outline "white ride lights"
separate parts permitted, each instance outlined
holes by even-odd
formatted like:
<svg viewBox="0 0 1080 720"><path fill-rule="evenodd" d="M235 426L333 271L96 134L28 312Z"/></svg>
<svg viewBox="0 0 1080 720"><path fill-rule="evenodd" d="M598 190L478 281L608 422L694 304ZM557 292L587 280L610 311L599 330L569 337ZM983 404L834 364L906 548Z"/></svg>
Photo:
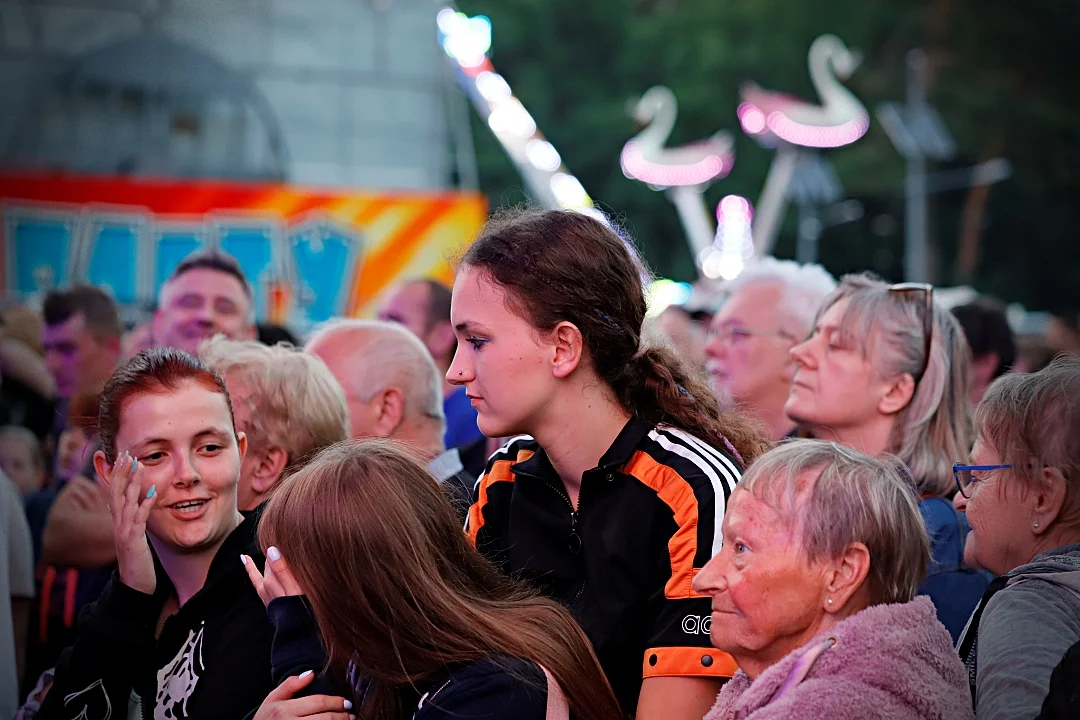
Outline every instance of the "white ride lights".
<svg viewBox="0 0 1080 720"><path fill-rule="evenodd" d="M735 159L731 135L721 130L705 140L680 147L665 147L677 114L674 94L665 87L654 87L640 99L632 113L645 130L625 144L620 161L624 174L668 195L678 212L701 275L708 280L733 280L754 258L770 254L801 153L820 148L834 148L853 143L866 133L870 118L863 105L839 80L847 79L859 64L859 55L848 50L838 38L826 35L814 41L809 52L810 73L821 100L820 106L747 84L737 115L744 133L778 151L766 182L757 217L748 199L735 195L725 196L717 207L715 233L704 197L705 187L729 174ZM609 223L578 179L566 168L557 149L538 131L537 123L490 61L491 21L483 15L470 17L448 5L437 13L438 40L454 66L459 83L519 171L534 200L542 206L583 212Z"/></svg>
<svg viewBox="0 0 1080 720"><path fill-rule="evenodd" d="M722 199L717 208L717 231L713 244L698 255L697 261L703 276L710 280L732 280L740 274L754 255L754 246L751 231L753 215L753 208L747 199L737 195L728 195Z"/></svg>
<svg viewBox="0 0 1080 720"><path fill-rule="evenodd" d="M491 23L485 15L470 17L450 7L444 7L437 15L439 43L455 66L459 80L480 116L487 124L523 177L536 201L545 207L567 209L587 213L607 222L606 217L594 206L594 202L577 178L565 167L557 150L538 130L535 120L513 93L505 78L496 72L487 54L491 46Z"/></svg>

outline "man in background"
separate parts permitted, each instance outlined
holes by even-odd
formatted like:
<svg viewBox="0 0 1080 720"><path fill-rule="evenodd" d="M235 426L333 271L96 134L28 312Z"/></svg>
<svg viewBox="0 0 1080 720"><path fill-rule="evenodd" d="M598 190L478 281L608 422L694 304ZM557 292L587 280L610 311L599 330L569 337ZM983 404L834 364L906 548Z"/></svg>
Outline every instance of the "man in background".
<svg viewBox="0 0 1080 720"><path fill-rule="evenodd" d="M250 340L256 337L252 289L235 258L218 251L195 252L183 260L160 290L152 331L156 346L173 347L197 356L201 343L219 333L232 340Z"/></svg>
<svg viewBox="0 0 1080 720"><path fill-rule="evenodd" d="M78 284L70 289L51 292L45 297L42 310L44 325L42 338L46 365L55 380L58 396L66 402L76 393L98 390L113 373L121 356L121 325L116 305L106 293L95 287Z"/></svg>
<svg viewBox="0 0 1080 720"><path fill-rule="evenodd" d="M978 404L993 380L1009 371L1016 361L1017 349L1015 337L1007 319L1005 307L999 302L987 297L978 297L974 301L953 308L952 312L962 327L972 353L971 401L973 406Z"/></svg>
<svg viewBox="0 0 1080 720"><path fill-rule="evenodd" d="M445 377L456 351L456 338L450 321L451 289L436 280L415 280L407 282L392 290L385 299L378 313L379 320L400 324L419 338L429 352L442 376L443 413L446 420L446 431L443 439L445 447L452 448L465 446L483 437L477 425L477 414L466 395L464 387L456 387L446 382Z"/></svg>
<svg viewBox="0 0 1080 720"><path fill-rule="evenodd" d="M820 265L801 265L792 261L765 258L748 268L729 285L727 298L713 318L705 350L707 358L706 366L715 391L722 404L738 408L765 425L772 439L779 440L793 433L796 425L784 412L795 367L788 351L809 334L818 309L824 300L836 287L836 281Z"/></svg>
<svg viewBox="0 0 1080 720"><path fill-rule="evenodd" d="M462 521L468 511L474 479L465 472L456 449L447 450L444 444L444 422L442 392L443 377L427 350L417 337L398 324L380 321L342 320L333 323L317 331L308 342L305 350L323 359L345 391L354 438L373 437L394 439L408 444L424 458L431 473L443 488Z"/></svg>

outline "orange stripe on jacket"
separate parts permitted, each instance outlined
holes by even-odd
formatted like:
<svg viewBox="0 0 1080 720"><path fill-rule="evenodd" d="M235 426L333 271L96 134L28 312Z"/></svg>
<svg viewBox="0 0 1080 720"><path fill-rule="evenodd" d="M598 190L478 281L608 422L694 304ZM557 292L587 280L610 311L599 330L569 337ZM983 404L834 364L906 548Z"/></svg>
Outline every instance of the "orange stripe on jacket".
<svg viewBox="0 0 1080 720"><path fill-rule="evenodd" d="M676 470L653 459L649 454L639 450L633 455L623 471L633 476L656 492L659 497L672 509L678 528L668 542L672 568L672 575L665 586L665 598L676 599L704 596L694 591L691 585L696 572L693 564L698 545L698 504L692 487Z"/></svg>
<svg viewBox="0 0 1080 720"><path fill-rule="evenodd" d="M646 649L643 661L643 678L656 677L690 677L699 676L731 678L738 669L738 665L730 655L714 648L684 647L664 647Z"/></svg>
<svg viewBox="0 0 1080 720"><path fill-rule="evenodd" d="M515 475L510 469L513 464L527 460L534 455L533 451L519 451L517 458L496 461L481 478L478 500L469 508L467 537L475 549L477 542L477 534L485 523L482 511L488 501L488 489L491 484L499 482L511 482L515 481Z"/></svg>

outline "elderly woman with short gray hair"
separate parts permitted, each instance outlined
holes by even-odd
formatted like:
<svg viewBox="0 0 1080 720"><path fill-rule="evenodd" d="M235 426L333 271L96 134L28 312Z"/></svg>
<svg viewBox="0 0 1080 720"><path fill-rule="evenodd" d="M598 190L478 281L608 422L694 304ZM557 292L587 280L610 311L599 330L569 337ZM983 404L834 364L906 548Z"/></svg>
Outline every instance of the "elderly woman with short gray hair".
<svg viewBox="0 0 1080 720"><path fill-rule="evenodd" d="M1040 372L1002 376L990 387L975 413L976 441L969 465L954 466L958 487L957 506L966 511L971 527L965 550L965 561L1001 576L990 584L957 646L967 668L977 718L1033 718L1038 714L1050 687L1051 673L1070 647L1080 641L1080 358L1061 356Z"/></svg>
<svg viewBox="0 0 1080 720"><path fill-rule="evenodd" d="M734 657L740 669L719 695L706 720L768 720L797 717L910 719L923 718L972 718L962 666L929 598L914 596L929 564L929 542L911 485L898 461L871 458L835 443L816 440L797 440L777 447L757 460L731 495L722 528L723 548L694 579L694 590L712 596L711 642Z"/></svg>

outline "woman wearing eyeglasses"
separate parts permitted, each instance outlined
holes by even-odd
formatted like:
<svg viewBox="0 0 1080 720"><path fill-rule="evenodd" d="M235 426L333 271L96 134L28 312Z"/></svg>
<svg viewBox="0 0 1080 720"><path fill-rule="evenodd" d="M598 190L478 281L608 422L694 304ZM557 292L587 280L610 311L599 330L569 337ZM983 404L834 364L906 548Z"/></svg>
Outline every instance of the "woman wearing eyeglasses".
<svg viewBox="0 0 1080 720"><path fill-rule="evenodd" d="M955 640L988 583L984 574L963 567L963 544L967 529L963 516L953 508L952 458L967 456L970 446L969 351L961 329L952 315L932 301L932 286L919 284L889 285L868 275L846 275L819 312L809 339L790 350L797 367L784 412L819 438L835 441L872 456L890 453L899 457L910 472L920 498L919 507L930 538L932 558L928 575L918 590L933 600L939 618Z"/></svg>
<svg viewBox="0 0 1080 720"><path fill-rule="evenodd" d="M1062 356L1038 373L1005 375L991 386L975 413L976 440L970 465L956 467L959 506L965 510L972 526L964 553L967 561L1001 576L991 583L957 646L968 669L977 718L1033 718L1038 714L1049 691L1052 672L1070 647L1080 641L1080 359Z"/></svg>

